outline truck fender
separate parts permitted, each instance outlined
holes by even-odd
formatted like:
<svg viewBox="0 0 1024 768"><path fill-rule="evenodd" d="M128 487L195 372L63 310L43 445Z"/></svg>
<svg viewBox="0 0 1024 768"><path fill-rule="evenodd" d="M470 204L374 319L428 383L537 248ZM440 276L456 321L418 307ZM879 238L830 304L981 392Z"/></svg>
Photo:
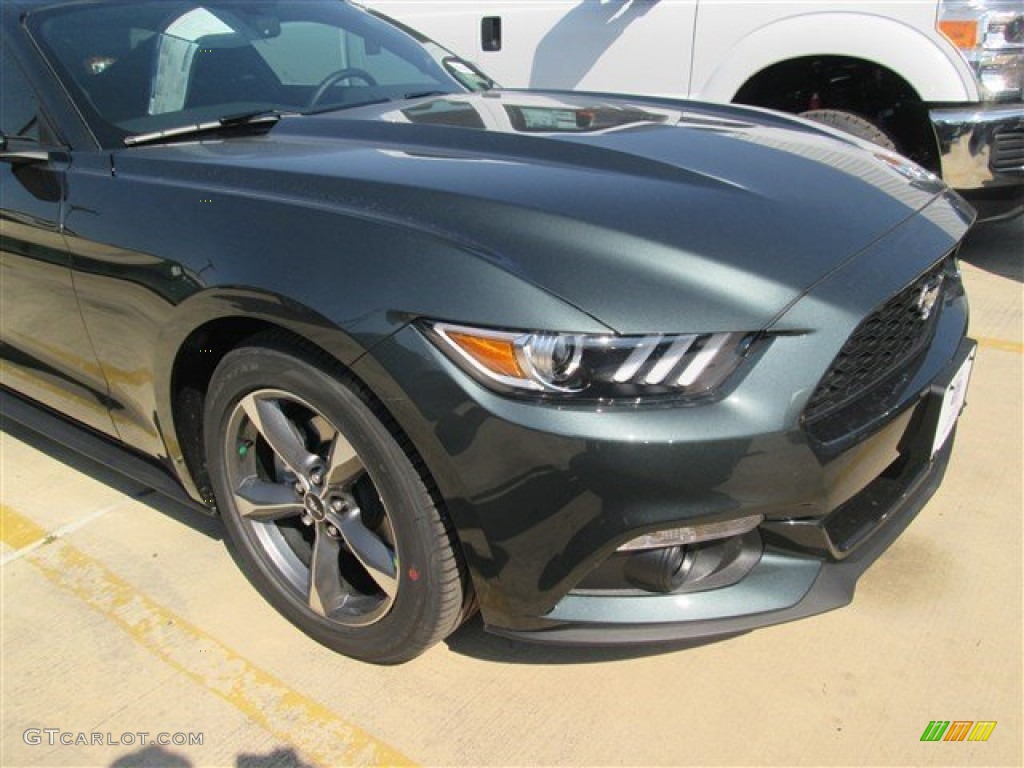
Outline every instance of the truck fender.
<svg viewBox="0 0 1024 768"><path fill-rule="evenodd" d="M896 73L908 82L924 102L954 102L977 101L979 97L978 87L967 64L951 44L937 35L933 38L910 26L882 17L852 13L813 13L784 19L756 29L730 48L721 50L715 55L702 56L699 49L695 51L691 97L709 101L730 102L749 79L766 68L783 61L810 56L845 56L874 62ZM706 17L697 23L708 23Z"/></svg>

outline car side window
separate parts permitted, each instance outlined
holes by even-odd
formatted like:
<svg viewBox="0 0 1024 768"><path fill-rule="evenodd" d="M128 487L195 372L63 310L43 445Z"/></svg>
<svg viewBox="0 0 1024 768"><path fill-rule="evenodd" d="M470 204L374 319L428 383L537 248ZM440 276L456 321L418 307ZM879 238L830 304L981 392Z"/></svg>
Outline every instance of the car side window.
<svg viewBox="0 0 1024 768"><path fill-rule="evenodd" d="M4 45L2 52L0 82L0 128L5 136L25 138L37 141L41 140L40 106L34 91L8 47Z"/></svg>

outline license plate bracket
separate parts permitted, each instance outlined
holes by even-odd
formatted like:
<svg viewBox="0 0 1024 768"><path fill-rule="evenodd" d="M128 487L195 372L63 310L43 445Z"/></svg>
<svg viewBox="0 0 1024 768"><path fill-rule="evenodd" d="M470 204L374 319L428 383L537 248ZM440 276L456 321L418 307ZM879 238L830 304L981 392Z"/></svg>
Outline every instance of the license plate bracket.
<svg viewBox="0 0 1024 768"><path fill-rule="evenodd" d="M957 356L957 363L953 366L951 375L944 377L933 385L933 393L941 398L941 404L936 421L930 456L931 459L944 447L950 436L967 401L967 393L975 359L977 347L972 341L966 352Z"/></svg>

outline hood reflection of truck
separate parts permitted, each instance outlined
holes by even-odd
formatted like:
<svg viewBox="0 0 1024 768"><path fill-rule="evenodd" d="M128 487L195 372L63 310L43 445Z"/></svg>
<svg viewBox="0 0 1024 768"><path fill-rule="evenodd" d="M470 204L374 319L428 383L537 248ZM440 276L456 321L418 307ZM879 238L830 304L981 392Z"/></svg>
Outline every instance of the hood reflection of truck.
<svg viewBox="0 0 1024 768"><path fill-rule="evenodd" d="M674 125L688 122L686 114L678 109L659 109L645 103L643 107L626 104L612 104L596 100L584 106L571 105L557 97L526 93L516 93L513 105L494 94L470 101L465 99L436 99L407 108L390 110L381 114L378 118L386 122L454 125L510 133L609 133L646 124L663 124ZM743 124L724 120L717 123L720 127L737 126ZM705 117L701 122L709 125L713 122Z"/></svg>
<svg viewBox="0 0 1024 768"><path fill-rule="evenodd" d="M413 25L472 61L505 86L627 93L759 106L804 115L898 151L943 178L976 206L983 220L1024 212L1024 8L1018 0L926 0L882 5L851 0L819 0L794 5L743 0L568 0L540 3L492 0L469 3L451 0L365 0L367 6Z"/></svg>

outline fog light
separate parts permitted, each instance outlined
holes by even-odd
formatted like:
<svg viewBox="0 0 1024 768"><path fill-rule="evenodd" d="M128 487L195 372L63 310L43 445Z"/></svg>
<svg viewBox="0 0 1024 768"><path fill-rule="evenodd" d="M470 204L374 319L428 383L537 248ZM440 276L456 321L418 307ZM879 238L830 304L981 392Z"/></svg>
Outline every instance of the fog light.
<svg viewBox="0 0 1024 768"><path fill-rule="evenodd" d="M752 515L732 520L659 530L635 538L618 547L618 551L642 550L685 545L742 534L758 526L764 519L762 515Z"/></svg>
<svg viewBox="0 0 1024 768"><path fill-rule="evenodd" d="M683 548L678 546L642 551L629 555L624 571L626 577L631 584L645 590L663 593L673 592L680 587L685 579L688 568Z"/></svg>

